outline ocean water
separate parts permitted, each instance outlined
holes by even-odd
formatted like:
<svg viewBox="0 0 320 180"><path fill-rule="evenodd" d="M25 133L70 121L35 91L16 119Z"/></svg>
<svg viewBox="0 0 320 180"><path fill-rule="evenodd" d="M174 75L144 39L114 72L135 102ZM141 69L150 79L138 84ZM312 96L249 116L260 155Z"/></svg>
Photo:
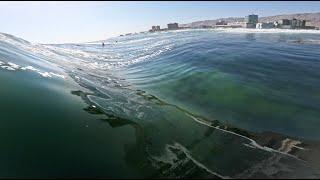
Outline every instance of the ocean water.
<svg viewBox="0 0 320 180"><path fill-rule="evenodd" d="M0 177L49 178L72 178L79 177L102 178L289 178L320 178L320 33L315 31L280 30L216 30L184 30L153 33L141 33L104 40L105 46L101 46L102 41L76 44L34 44L8 34L0 33L0 128Z"/></svg>

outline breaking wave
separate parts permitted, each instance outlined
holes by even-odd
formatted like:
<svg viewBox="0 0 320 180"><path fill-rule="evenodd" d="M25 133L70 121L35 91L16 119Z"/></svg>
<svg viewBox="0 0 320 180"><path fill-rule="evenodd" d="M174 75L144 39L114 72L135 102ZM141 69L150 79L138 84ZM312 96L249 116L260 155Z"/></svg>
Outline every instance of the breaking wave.
<svg viewBox="0 0 320 180"><path fill-rule="evenodd" d="M70 93L79 96L90 106L85 110L91 114L101 114L107 117L106 121L113 127L129 125L136 131L137 141L128 151L134 151L142 159L136 160L153 168L157 173L153 177L209 177L213 178L254 177L262 174L267 177L290 177L294 171L295 177L317 177L318 173L309 167L316 164L309 162L308 152L318 152L320 106L319 102L320 77L319 70L320 66L318 46L318 31L227 29L217 29L213 30L189 30L155 33L144 33L112 38L98 42L74 44L34 44L7 34L0 34L0 72L11 73L34 73L44 78L68 82L75 82L86 90L76 90ZM232 158L239 160L239 164L232 163ZM282 166L278 171L274 171L274 166ZM100 43L105 42L104 48Z"/></svg>

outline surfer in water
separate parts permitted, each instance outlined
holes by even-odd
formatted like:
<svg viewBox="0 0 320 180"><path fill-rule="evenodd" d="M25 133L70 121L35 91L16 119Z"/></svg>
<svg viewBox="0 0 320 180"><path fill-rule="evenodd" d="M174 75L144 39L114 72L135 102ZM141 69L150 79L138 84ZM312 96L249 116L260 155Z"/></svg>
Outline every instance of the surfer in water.
<svg viewBox="0 0 320 180"><path fill-rule="evenodd" d="M102 47L106 46L105 45L103 41L102 43Z"/></svg>

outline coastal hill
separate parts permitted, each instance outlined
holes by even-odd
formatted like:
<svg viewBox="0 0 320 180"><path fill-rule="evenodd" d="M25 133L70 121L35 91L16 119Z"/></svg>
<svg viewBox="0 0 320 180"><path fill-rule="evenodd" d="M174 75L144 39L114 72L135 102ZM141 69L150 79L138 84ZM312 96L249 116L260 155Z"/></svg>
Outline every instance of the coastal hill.
<svg viewBox="0 0 320 180"><path fill-rule="evenodd" d="M290 19L294 18L299 19L304 19L308 22L313 26L320 27L320 12L316 13L305 13L291 14L287 14L271 16L263 17L259 17L259 22L271 22L276 21L282 19ZM202 25L210 26L214 26L219 20L222 20L228 22L235 22L240 21L238 22L244 21L244 17L229 17L227 18L222 18L211 20L198 21L190 23L179 25L182 27L192 27L190 28L198 27Z"/></svg>

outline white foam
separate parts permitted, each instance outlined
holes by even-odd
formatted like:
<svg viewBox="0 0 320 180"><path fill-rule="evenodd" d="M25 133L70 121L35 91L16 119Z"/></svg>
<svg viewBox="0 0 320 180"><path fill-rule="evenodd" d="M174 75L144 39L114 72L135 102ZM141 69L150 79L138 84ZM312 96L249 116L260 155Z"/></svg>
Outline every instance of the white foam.
<svg viewBox="0 0 320 180"><path fill-rule="evenodd" d="M295 156L282 151L273 149L268 147L259 145L256 141L250 138L240 134L238 134L234 132L228 130L222 129L218 127L211 125L211 123L201 120L200 119L195 117L192 115L186 113L186 115L190 117L195 120L195 121L199 123L218 130L240 137L249 141L250 141L250 146L247 145L249 144L245 144L245 146L253 148L255 148L266 151L271 152L282 154L293 158L302 161L304 161Z"/></svg>
<svg viewBox="0 0 320 180"><path fill-rule="evenodd" d="M166 153L161 155L160 157L154 156L151 157L157 161L166 162L164 163L169 163L171 166L167 171L173 170L177 168L179 166L181 166L181 161L180 163L176 153L172 152L169 148L172 148L180 150L188 157L184 160L189 160L191 161L197 166L202 169L203 169L209 173L222 179L231 179L230 177L226 176L224 176L218 173L213 171L200 162L198 161L194 158L193 157L187 148L176 142L174 142L174 145L171 145L167 144L165 150L166 148Z"/></svg>
<svg viewBox="0 0 320 180"><path fill-rule="evenodd" d="M51 73L45 72L38 72L41 76L46 77L53 77L49 74Z"/></svg>
<svg viewBox="0 0 320 180"><path fill-rule="evenodd" d="M29 65L30 66L21 67L21 66L11 62L6 63L1 61L0 60L0 65L3 65L1 66L0 67L2 68L10 71L21 70L28 70L36 72L42 76L45 77L51 77L53 76L58 77L64 79L65 79L65 76L63 75L52 72L43 72L40 70Z"/></svg>
<svg viewBox="0 0 320 180"><path fill-rule="evenodd" d="M65 76L63 75L58 74L51 72L50 71L50 75L51 75L62 78L63 79L65 79Z"/></svg>
<svg viewBox="0 0 320 180"><path fill-rule="evenodd" d="M37 71L35 72L41 71L37 69L32 66L27 66L25 67L19 68L22 70L26 70Z"/></svg>
<svg viewBox="0 0 320 180"><path fill-rule="evenodd" d="M15 71L15 69L9 66L1 66L1 68L6 69L11 71Z"/></svg>
<svg viewBox="0 0 320 180"><path fill-rule="evenodd" d="M10 62L8 62L8 66L9 64L12 68L17 69L21 68L20 67L20 66L14 63Z"/></svg>
<svg viewBox="0 0 320 180"><path fill-rule="evenodd" d="M55 73L51 72L45 72L37 71L37 73L44 77L50 78L54 76L57 77L64 79L66 78L64 77L66 76Z"/></svg>
<svg viewBox="0 0 320 180"><path fill-rule="evenodd" d="M320 30L313 30L291 29L257 29L239 28L217 28L215 29L210 29L213 31L218 31L234 33L304 33L319 34L320 32Z"/></svg>
<svg viewBox="0 0 320 180"><path fill-rule="evenodd" d="M198 161L194 159L186 148L180 144L176 142L175 141L175 146L182 150L190 160L191 160L199 167L205 170L211 174L212 174L219 177L219 178L226 179L230 179L230 177L226 176L224 176L215 172L211 170L207 167Z"/></svg>

